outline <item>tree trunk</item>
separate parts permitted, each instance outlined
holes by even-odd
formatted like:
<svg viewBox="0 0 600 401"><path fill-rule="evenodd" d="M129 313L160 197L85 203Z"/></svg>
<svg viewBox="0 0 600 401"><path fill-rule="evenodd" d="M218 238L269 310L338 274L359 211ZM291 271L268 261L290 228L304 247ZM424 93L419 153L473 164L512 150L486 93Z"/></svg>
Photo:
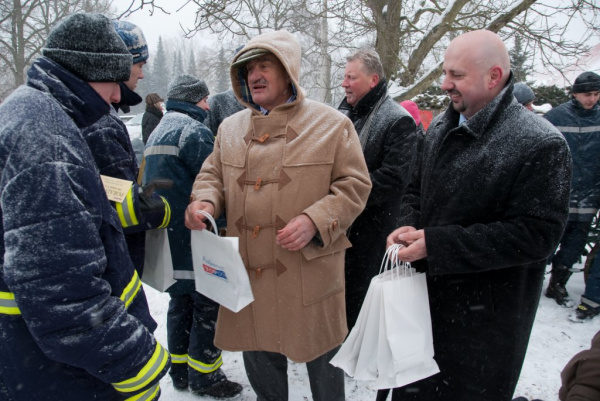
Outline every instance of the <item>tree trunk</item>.
<svg viewBox="0 0 600 401"><path fill-rule="evenodd" d="M331 67L332 61L328 51L328 46L329 39L328 37L327 0L323 0L323 14L321 18L320 41L321 63L319 74L319 99L326 104L331 104L332 100L331 89Z"/></svg>

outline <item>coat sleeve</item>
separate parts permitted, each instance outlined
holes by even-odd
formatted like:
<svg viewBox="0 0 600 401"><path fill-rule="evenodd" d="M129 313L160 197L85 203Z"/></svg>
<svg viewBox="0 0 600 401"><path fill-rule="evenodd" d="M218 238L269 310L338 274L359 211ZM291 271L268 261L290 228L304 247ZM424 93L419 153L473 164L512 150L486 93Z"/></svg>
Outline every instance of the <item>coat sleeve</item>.
<svg viewBox="0 0 600 401"><path fill-rule="evenodd" d="M383 158L381 163L378 168L370 171L370 176L373 186L366 206L369 207L384 203L394 199L398 199L398 203L408 182L417 159L417 140L416 127L413 119L409 116L404 116L391 123L387 130L383 139Z"/></svg>
<svg viewBox="0 0 600 401"><path fill-rule="evenodd" d="M224 210L224 187L222 171L221 156L221 149L220 145L221 137L220 135L216 137L213 151L205 160L194 182L192 189L192 199L199 201L207 201L212 203L215 208L215 216L220 216Z"/></svg>
<svg viewBox="0 0 600 401"><path fill-rule="evenodd" d="M11 179L4 188L2 196L2 208L5 233L5 253L4 276L32 336L39 347L49 359L80 368L104 382L112 384L115 389L128 397L137 394L158 394L158 380L167 373L170 364L168 353L141 322L127 311L127 304L112 292L111 284L103 278L107 271L135 271L128 258L125 243L96 171L73 162L55 161L40 164L25 169ZM115 258L106 253L107 235L112 237L110 243L120 250L120 261L129 261L127 266L116 266ZM62 146L62 155L71 153L69 146ZM46 149L58 149L61 145L55 145ZM136 297L144 296L142 291Z"/></svg>
<svg viewBox="0 0 600 401"><path fill-rule="evenodd" d="M465 273L523 265L545 260L554 249L561 237L567 217L571 170L571 158L567 144L563 139L554 135L549 136L528 148L520 166L514 166L517 171L516 178L512 184L506 184L511 187L508 204L502 206L501 217L466 226L453 225L424 228L427 250L430 275L441 274Z"/></svg>
<svg viewBox="0 0 600 401"><path fill-rule="evenodd" d="M124 126L119 117L111 114L86 130L84 134L101 174L111 177L131 181L132 185L125 199L121 203L111 202L116 210L125 233L130 234L157 228L165 228L170 222L170 208L167 200L156 193L148 195L143 194L143 190L137 183L137 163L131 142Z"/></svg>
<svg viewBox="0 0 600 401"><path fill-rule="evenodd" d="M311 205L302 212L310 217L316 226L324 247L326 247L337 240L348 228L363 210L365 206L372 186L358 136L350 120L345 118L344 126L340 130L334 151L334 158L328 194Z"/></svg>
<svg viewBox="0 0 600 401"><path fill-rule="evenodd" d="M559 391L559 397L561 401L592 401L600 399L600 332L595 335L592 342L592 346L589 350L583 351L575 355L567 364L561 373L562 385Z"/></svg>
<svg viewBox="0 0 600 401"><path fill-rule="evenodd" d="M179 156L191 176L195 176L199 173L202 166L207 157L213 152L214 146L214 137L210 131L204 125L200 126L197 125L193 126L190 125L183 130L179 142Z"/></svg>

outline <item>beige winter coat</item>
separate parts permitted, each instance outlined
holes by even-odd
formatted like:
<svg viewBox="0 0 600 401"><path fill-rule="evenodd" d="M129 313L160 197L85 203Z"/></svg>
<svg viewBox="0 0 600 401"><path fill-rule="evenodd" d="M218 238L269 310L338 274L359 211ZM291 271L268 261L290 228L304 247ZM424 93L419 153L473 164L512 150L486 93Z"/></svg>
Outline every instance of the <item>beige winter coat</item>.
<svg viewBox="0 0 600 401"><path fill-rule="evenodd" d="M195 200L207 200L215 205L217 216L225 209L227 216L227 236L240 236L240 251L249 274L255 301L237 314L221 307L218 317L215 344L221 349L235 351L261 350L280 353L297 362L310 361L341 344L347 334L344 287L344 253L350 244L344 232L364 208L371 185L358 137L350 120L331 107L306 99L298 83L301 49L295 38L284 30L261 35L251 40L240 54L251 48L264 48L276 55L286 68L298 93L294 102L276 107L266 116L262 115L251 101L243 98L237 68L232 68L231 74L236 96L249 108L225 119L219 129L213 153L205 162L195 182L192 195ZM317 226L322 246L312 242L300 251L289 252L275 243L276 231L282 229L291 218L306 213Z"/></svg>

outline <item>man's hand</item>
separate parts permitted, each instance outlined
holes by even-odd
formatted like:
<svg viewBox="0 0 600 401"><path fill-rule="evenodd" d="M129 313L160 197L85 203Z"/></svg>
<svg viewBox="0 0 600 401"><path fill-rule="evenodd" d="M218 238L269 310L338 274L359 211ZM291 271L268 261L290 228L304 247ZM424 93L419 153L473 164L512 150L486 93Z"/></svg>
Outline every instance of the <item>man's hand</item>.
<svg viewBox="0 0 600 401"><path fill-rule="evenodd" d="M427 257L427 253L424 230L417 230L413 227L409 226L403 226L393 231L387 238L387 245L388 247L393 244L401 244L405 246L398 251L397 255L400 260L407 262L413 262Z"/></svg>
<svg viewBox="0 0 600 401"><path fill-rule="evenodd" d="M306 214L302 214L291 219L285 227L277 232L276 241L277 244L290 251L296 251L301 249L307 245L317 232L316 226L312 220Z"/></svg>
<svg viewBox="0 0 600 401"><path fill-rule="evenodd" d="M215 210L213 204L209 202L198 201L194 201L188 205L185 214L185 224L188 229L193 230L204 230L207 226L205 220L208 218L202 214L197 212L202 210L208 213L212 216L214 216L214 212Z"/></svg>

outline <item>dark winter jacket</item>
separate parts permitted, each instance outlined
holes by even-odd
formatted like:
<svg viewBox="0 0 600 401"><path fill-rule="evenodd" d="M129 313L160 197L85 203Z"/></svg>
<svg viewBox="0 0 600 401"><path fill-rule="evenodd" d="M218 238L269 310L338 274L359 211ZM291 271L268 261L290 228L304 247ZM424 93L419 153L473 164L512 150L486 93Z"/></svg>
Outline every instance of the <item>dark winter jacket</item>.
<svg viewBox="0 0 600 401"><path fill-rule="evenodd" d="M593 337L591 348L575 355L567 364L561 374L562 386L559 391L559 397L561 401L595 401L600 400L600 331Z"/></svg>
<svg viewBox="0 0 600 401"><path fill-rule="evenodd" d="M152 105L147 105L146 110L143 116L142 121L142 138L144 145L146 144L150 135L154 130L161 120L163 116L163 112L159 109Z"/></svg>
<svg viewBox="0 0 600 401"><path fill-rule="evenodd" d="M115 111L111 110L109 114L102 117L94 124L83 130L83 135L92 153L101 175L131 181L131 189L122 203L111 202L115 208L124 231L130 255L136 269L141 277L143 272L145 245L145 231L150 229L166 227L169 223L171 212L168 202L156 193L148 196L142 193L142 189L137 183L138 168L135 154L125 126Z"/></svg>
<svg viewBox="0 0 600 401"><path fill-rule="evenodd" d="M351 119L359 135L367 135L367 139L363 147L363 151L373 186L364 210L351 226L349 238L353 246L347 251L345 267L347 315L349 327L353 326L372 277L378 274L384 253L387 235L399 226L400 210L400 199L417 159L417 138L415 122L408 112L387 94L386 82L382 81L361 99L355 107L350 106L344 99L338 108ZM367 132L360 133L373 112L375 113ZM383 102L377 110L373 110L381 99Z"/></svg>
<svg viewBox="0 0 600 401"><path fill-rule="evenodd" d="M577 221L591 221L600 207L600 106L598 102L591 110L585 110L579 101L573 99L545 113L545 118L558 128L566 139L570 148L573 160L573 174L571 183L570 214L569 219Z"/></svg>
<svg viewBox="0 0 600 401"><path fill-rule="evenodd" d="M119 110L126 114L130 112L130 107L137 105L141 103L143 99L135 92L130 89L123 83L119 83L121 91L121 99L119 103L113 103L112 105L117 113Z"/></svg>
<svg viewBox="0 0 600 401"><path fill-rule="evenodd" d="M174 181L172 188L157 191L168 200L172 210L172 219L168 232L169 243L173 260L174 278L179 280L167 290L173 294L191 293L195 290L190 241L191 235L190 230L185 227L184 216L189 201L193 183L205 159L213 150L214 142L213 135L202 122L206 116L206 111L191 103L170 100L166 102L167 112L150 138L144 154L146 159L144 182L157 178L168 178Z"/></svg>
<svg viewBox="0 0 600 401"><path fill-rule="evenodd" d="M0 237L0 375L1 386L8 394L0 394L2 400L120 400L143 392L142 399L155 400L159 396L158 381L169 369L169 355L152 335L156 325L150 314L140 280L130 260L118 216L108 200L92 155L81 133L81 129L89 126L102 116L108 114L110 107L89 85L46 58L40 58L29 68L27 85L20 87L0 105L0 215L2 223Z"/></svg>
<svg viewBox="0 0 600 401"><path fill-rule="evenodd" d="M232 89L209 97L208 103L209 101L210 110L208 111L208 115L204 123L211 131L215 136L217 135L219 126L225 118L245 108L238 100L235 95Z"/></svg>
<svg viewBox="0 0 600 401"><path fill-rule="evenodd" d="M426 395L429 388L435 395L422 399L496 401L511 398L518 379L540 295L546 259L558 244L567 219L571 161L567 142L552 125L519 105L512 94L512 83L469 120L458 127L459 115L451 106L432 122L425 137L421 161L402 201L401 225L424 229L427 252L427 259L413 264L427 275L435 354L441 373L414 385Z"/></svg>

